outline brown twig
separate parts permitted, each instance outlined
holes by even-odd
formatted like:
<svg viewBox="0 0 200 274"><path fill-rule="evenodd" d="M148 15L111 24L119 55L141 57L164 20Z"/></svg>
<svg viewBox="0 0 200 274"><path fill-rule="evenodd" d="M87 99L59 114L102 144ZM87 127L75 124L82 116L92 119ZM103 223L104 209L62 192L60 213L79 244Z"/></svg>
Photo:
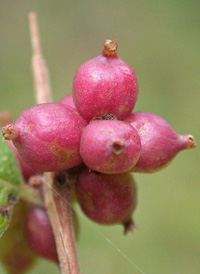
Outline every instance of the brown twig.
<svg viewBox="0 0 200 274"><path fill-rule="evenodd" d="M70 203L72 186L71 186L69 181L66 179L64 184L60 186L59 184L56 185L55 177L56 175L52 173L47 173L47 178L48 182L52 182L54 187L54 191L49 192L49 195L46 195L45 199L45 203L48 207L54 214L49 215L51 223L53 222L57 224L54 228L55 235L57 235L56 240L56 244L59 248L59 253L60 265L62 273L76 274L80 273L79 265L75 245L75 239L73 225L72 215ZM53 199L54 203L51 203Z"/></svg>
<svg viewBox="0 0 200 274"><path fill-rule="evenodd" d="M79 274L80 272L77 256L75 244L73 225L71 212L70 201L70 196L71 188L69 184L64 191L64 189L59 189L55 184L55 173L45 173L44 196L44 201L46 208L53 230L55 238L60 265L62 274ZM33 52L32 65L34 77L35 89L37 103L46 103L51 102L51 97L50 86L48 78L48 72L46 64L42 56L41 49L40 41L37 23L37 17L35 12L30 12L29 17L30 29Z"/></svg>
<svg viewBox="0 0 200 274"><path fill-rule="evenodd" d="M50 84L49 83L48 71L45 60L43 59L42 54L38 28L37 21L37 16L35 12L31 12L29 15L30 32L31 36L32 48L33 50L32 65L34 80L35 89L36 93L36 101L38 104L50 102L52 101Z"/></svg>

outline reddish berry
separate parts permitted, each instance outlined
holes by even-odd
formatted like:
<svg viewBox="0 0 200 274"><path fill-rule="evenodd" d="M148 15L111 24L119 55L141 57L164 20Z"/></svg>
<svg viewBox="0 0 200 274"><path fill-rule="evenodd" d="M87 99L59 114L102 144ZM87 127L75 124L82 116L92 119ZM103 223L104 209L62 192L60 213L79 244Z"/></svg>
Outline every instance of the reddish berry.
<svg viewBox="0 0 200 274"><path fill-rule="evenodd" d="M84 213L92 220L101 224L111 224L122 223L125 227L125 232L129 230L133 230L134 226L131 216L136 207L137 201L137 194L135 182L132 176L128 173L124 173L115 175L111 175L103 174L95 172L90 172L86 167L81 173L77 182L76 187L78 200Z"/></svg>
<svg viewBox="0 0 200 274"><path fill-rule="evenodd" d="M125 119L135 128L140 136L141 140L141 155L137 163L131 171L142 172L149 172L149 173L157 171L166 166L176 155L180 151L186 149L193 148L196 146L194 138L192 135L181 135L177 134L167 122L161 117L153 113L145 112L135 112Z"/></svg>
<svg viewBox="0 0 200 274"><path fill-rule="evenodd" d="M57 263L58 263L58 258L55 241L53 231L47 214L45 210L45 209L37 207L30 207L26 212L24 226L24 235L29 246L31 250L35 252L36 254L40 256L51 260ZM76 240L78 238L79 230L79 224L78 219L74 211L73 212L73 220Z"/></svg>
<svg viewBox="0 0 200 274"><path fill-rule="evenodd" d="M79 67L75 75L73 85L73 96L75 104L82 117L88 121L92 120L95 117L100 117L109 112L115 114L118 119L123 119L130 115L136 102L138 94L138 86L136 76L134 70L127 64L117 56L117 41L106 40L104 44L104 49L102 54L86 62Z"/></svg>
<svg viewBox="0 0 200 274"><path fill-rule="evenodd" d="M83 129L87 124L74 108L69 107L58 103L49 103L47 104L41 104L33 106L23 111L18 118L14 126L10 125L2 129L3 133L5 139L13 141L23 159L30 167L39 172L48 171L58 171L73 167L80 164L82 162L79 151L81 134Z"/></svg>
<svg viewBox="0 0 200 274"><path fill-rule="evenodd" d="M24 228L25 237L29 245L30 249L34 251L36 254L40 256L51 260L57 263L58 263L58 259L55 242L53 233L52 228L50 223L46 212L44 209L36 207L32 207L27 210L25 219Z"/></svg>
<svg viewBox="0 0 200 274"><path fill-rule="evenodd" d="M82 158L84 162L89 168L102 173L112 174L121 173L127 171L133 167L139 159L141 147L140 138L137 133L135 129L129 124L125 122L116 120L97 120L89 124L84 130L82 134L80 148L80 153Z"/></svg>
<svg viewBox="0 0 200 274"><path fill-rule="evenodd" d="M70 94L66 96L59 101L59 103L66 105L71 107L76 108L74 104L73 98L72 94Z"/></svg>

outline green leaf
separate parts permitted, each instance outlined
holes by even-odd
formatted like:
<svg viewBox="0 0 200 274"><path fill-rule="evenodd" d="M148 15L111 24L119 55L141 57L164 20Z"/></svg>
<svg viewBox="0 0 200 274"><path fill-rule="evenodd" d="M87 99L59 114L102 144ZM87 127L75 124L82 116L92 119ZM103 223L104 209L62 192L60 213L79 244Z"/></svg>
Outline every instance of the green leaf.
<svg viewBox="0 0 200 274"><path fill-rule="evenodd" d="M9 224L11 217L14 204L16 203L18 198L21 179L21 175L19 167L14 155L10 147L0 134L0 237L7 228Z"/></svg>

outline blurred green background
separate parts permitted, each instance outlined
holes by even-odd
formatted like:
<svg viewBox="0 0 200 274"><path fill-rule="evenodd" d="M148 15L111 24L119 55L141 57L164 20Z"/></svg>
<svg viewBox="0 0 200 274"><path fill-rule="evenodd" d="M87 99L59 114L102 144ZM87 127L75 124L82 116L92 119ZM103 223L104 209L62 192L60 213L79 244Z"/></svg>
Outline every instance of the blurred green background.
<svg viewBox="0 0 200 274"><path fill-rule="evenodd" d="M138 1L134 0L124 1L63 1L59 0L37 1L8 1L0 0L0 110L11 110L15 119L21 111L34 104L33 81L30 67L31 49L27 16L30 11L34 10L38 13L43 52L50 71L51 81L55 102L71 91L73 78L76 70L83 62L101 53L103 41L107 39L118 39L119 47L119 56L136 70L139 83L140 93L135 109L154 112L165 118L179 134L193 134L199 144L200 134L200 5L200 0ZM200 273L200 181L199 177L200 163L199 146L195 150L181 152L167 169L151 175L135 175L138 185L138 206L134 216L138 229L134 233L124 237L120 225L106 227L94 224L80 213L81 233L78 245L78 250L82 273L93 274L196 274ZM27 274L55 274L59 273L57 266L41 259ZM0 274L7 273L0 264Z"/></svg>

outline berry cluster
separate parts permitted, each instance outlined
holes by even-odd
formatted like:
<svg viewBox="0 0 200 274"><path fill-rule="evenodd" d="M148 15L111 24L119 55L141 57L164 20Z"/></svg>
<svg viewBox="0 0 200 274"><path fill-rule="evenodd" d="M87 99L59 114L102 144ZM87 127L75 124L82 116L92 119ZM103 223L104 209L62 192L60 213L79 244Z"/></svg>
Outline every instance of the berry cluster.
<svg viewBox="0 0 200 274"><path fill-rule="evenodd" d="M181 150L195 147L195 141L192 135L178 135L163 118L155 114L146 112L132 112L138 96L138 84L134 70L117 56L117 41L105 40L102 54L86 62L79 67L74 78L72 94L65 97L58 103L38 104L23 111L13 125L8 125L2 129L5 140L11 140L25 163L37 173L46 172L57 172L69 169L84 163L79 175L76 185L77 197L83 211L91 219L102 224L109 224L122 223L125 227L125 232L134 228L134 223L131 217L137 203L137 193L134 180L129 172L135 172L152 173L165 167L176 155Z"/></svg>

